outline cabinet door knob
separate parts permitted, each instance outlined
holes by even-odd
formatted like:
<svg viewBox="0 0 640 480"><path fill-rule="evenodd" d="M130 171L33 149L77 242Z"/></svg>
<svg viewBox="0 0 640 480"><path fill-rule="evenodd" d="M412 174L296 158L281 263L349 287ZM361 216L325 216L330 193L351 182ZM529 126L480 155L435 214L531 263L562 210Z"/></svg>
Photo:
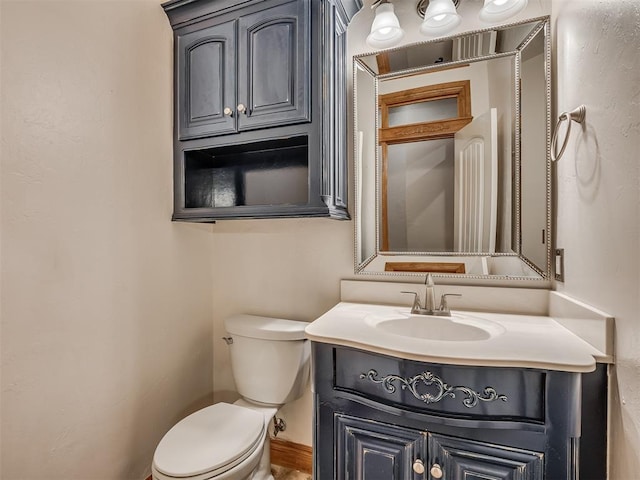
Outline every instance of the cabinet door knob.
<svg viewBox="0 0 640 480"><path fill-rule="evenodd" d="M440 479L443 477L443 473L442 469L439 464L435 463L433 465L430 470L430 474L432 478L436 479Z"/></svg>
<svg viewBox="0 0 640 480"><path fill-rule="evenodd" d="M233 114L233 110L229 107L225 107L223 111L224 115L227 116L232 116Z"/></svg>
<svg viewBox="0 0 640 480"><path fill-rule="evenodd" d="M425 467L423 461L419 459L416 459L413 464L413 471L417 474L423 474L425 471Z"/></svg>
<svg viewBox="0 0 640 480"><path fill-rule="evenodd" d="M245 113L246 111L246 106L243 104L241 103L237 105L237 111L240 113Z"/></svg>

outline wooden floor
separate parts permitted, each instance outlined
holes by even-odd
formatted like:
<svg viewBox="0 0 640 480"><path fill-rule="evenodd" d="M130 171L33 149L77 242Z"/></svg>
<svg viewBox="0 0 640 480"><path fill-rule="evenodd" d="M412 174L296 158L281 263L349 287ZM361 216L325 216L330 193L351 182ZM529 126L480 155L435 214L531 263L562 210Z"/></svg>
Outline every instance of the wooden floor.
<svg viewBox="0 0 640 480"><path fill-rule="evenodd" d="M307 473L303 473L299 471L290 469L283 467L272 465L272 473L274 476L275 480L312 480L312 476Z"/></svg>

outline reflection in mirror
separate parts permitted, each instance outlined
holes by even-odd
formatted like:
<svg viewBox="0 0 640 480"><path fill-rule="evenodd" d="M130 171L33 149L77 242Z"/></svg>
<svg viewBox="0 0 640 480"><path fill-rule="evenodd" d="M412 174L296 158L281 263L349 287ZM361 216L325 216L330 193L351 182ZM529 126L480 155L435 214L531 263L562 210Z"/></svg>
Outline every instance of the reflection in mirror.
<svg viewBox="0 0 640 480"><path fill-rule="evenodd" d="M450 138L389 145L382 155L384 164L386 157L393 160L388 162L385 181L383 174L381 247L381 251L409 252L414 251L454 251L453 232L453 190L445 186L453 184L453 142Z"/></svg>
<svg viewBox="0 0 640 480"><path fill-rule="evenodd" d="M515 25L354 57L356 184L356 273L432 272L532 279L547 279L550 271L550 204L548 151L550 108L548 18Z"/></svg>
<svg viewBox="0 0 640 480"><path fill-rule="evenodd" d="M540 168L539 160L546 157L546 140L551 133L536 122L536 118L544 118L546 105L538 100L545 96L546 79L545 74L545 45L544 32L540 31L531 40L522 51L520 80L521 84L521 132L520 167L520 216L521 220L519 233L520 253L534 265L544 265L547 257L546 245L540 241L540 226L546 223L545 210L539 207L546 203L546 189L542 187L547 183L546 169Z"/></svg>

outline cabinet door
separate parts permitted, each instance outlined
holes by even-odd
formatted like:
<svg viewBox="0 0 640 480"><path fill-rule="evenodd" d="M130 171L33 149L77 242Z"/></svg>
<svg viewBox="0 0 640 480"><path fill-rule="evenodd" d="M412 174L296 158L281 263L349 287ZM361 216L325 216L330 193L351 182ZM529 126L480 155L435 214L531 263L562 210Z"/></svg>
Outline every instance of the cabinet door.
<svg viewBox="0 0 640 480"><path fill-rule="evenodd" d="M235 99L235 64L236 60L235 41L235 20L185 34L177 36L177 96L176 107L178 112L179 132L179 139L183 140L236 132Z"/></svg>
<svg viewBox="0 0 640 480"><path fill-rule="evenodd" d="M542 480L544 469L542 453L534 452L433 434L429 434L429 464L427 469L431 471L431 478L440 478L448 480Z"/></svg>
<svg viewBox="0 0 640 480"><path fill-rule="evenodd" d="M245 130L310 121L310 24L308 0L299 0L280 4L240 18L239 27L238 102L238 130Z"/></svg>
<svg viewBox="0 0 640 480"><path fill-rule="evenodd" d="M337 480L410 480L424 478L422 474L414 473L413 466L417 462L418 471L426 457L426 432L386 424L342 415L336 415L337 441L335 453L337 473Z"/></svg>

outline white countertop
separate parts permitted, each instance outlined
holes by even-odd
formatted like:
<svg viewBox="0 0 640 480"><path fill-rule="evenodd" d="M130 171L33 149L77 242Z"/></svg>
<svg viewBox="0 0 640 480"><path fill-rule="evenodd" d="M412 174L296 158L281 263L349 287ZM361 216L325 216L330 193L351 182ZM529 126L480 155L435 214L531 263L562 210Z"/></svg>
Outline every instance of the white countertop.
<svg viewBox="0 0 640 480"><path fill-rule="evenodd" d="M594 371L597 359L606 358L604 354L550 317L537 315L477 312L457 312L500 325L502 332L485 340L463 341L451 341L429 340L384 332L365 320L372 315L384 316L409 315L409 307L342 302L306 327L306 337L313 341L335 344L417 361L462 365L531 368L577 372Z"/></svg>

